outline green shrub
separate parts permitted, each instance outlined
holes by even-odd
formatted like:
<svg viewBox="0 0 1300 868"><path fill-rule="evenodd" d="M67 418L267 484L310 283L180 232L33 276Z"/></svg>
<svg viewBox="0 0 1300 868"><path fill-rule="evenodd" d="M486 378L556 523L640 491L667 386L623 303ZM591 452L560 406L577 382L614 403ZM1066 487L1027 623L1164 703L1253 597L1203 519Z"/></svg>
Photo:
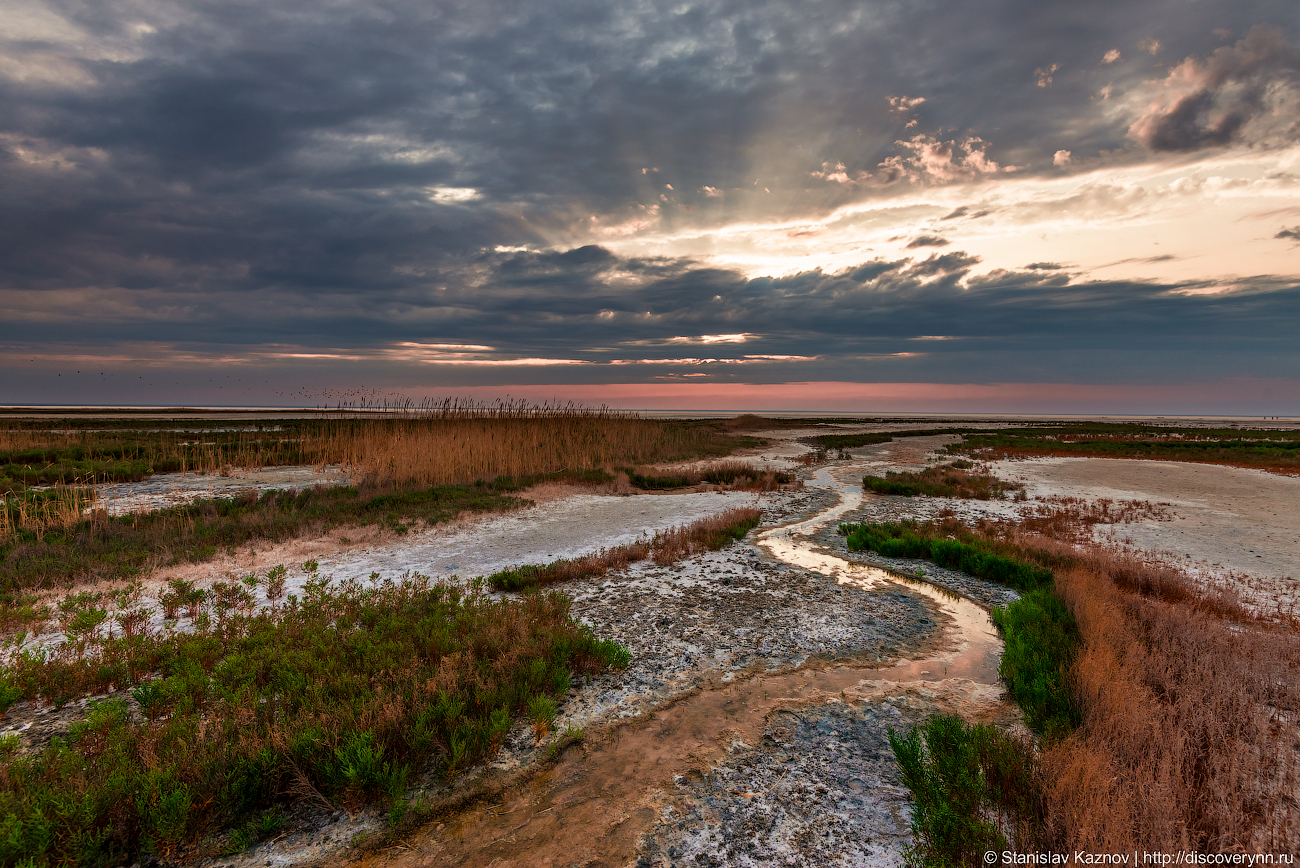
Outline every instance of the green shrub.
<svg viewBox="0 0 1300 868"><path fill-rule="evenodd" d="M976 538L966 541L941 538L912 523L841 524L840 531L847 536L847 545L850 551L870 550L887 557L922 559L1024 592L1052 585L1052 573L1048 569L993 553Z"/></svg>
<svg viewBox="0 0 1300 868"><path fill-rule="evenodd" d="M915 805L912 823L914 845L905 853L910 866L982 866L984 853L991 851L999 853L1011 846L1020 851L1033 849L1036 844L1035 830L1041 829L1043 820L1042 798L1035 775L1032 748L989 725L966 725L958 716L936 715L903 736L890 729L889 741ZM1002 826L990 818L1001 817Z"/></svg>
<svg viewBox="0 0 1300 868"><path fill-rule="evenodd" d="M1049 589L1043 588L1029 592L1005 608L997 608L992 611L992 619L1004 636L1005 647L998 670L1024 714L1027 725L1036 732L1051 737L1063 737L1079 725L1080 713L1067 677L1079 643L1077 623L1063 603Z"/></svg>
<svg viewBox="0 0 1300 868"><path fill-rule="evenodd" d="M0 676L0 699L72 697L127 686L145 714L133 721L123 700L101 702L69 734L34 754L0 756L0 865L121 864L152 854L167 860L211 840L212 853L246 846L266 833L259 825L287 789L309 787L329 798L380 802L392 809L403 801L412 769L431 767L450 777L496 750L517 716L538 714L567 688L571 677L627 664L627 649L598 639L569 616L569 599L552 593L498 601L417 576L401 581L322 587L276 613L227 611L223 622L197 623L195 631L100 639L99 652L81 659L49 659L23 651Z"/></svg>

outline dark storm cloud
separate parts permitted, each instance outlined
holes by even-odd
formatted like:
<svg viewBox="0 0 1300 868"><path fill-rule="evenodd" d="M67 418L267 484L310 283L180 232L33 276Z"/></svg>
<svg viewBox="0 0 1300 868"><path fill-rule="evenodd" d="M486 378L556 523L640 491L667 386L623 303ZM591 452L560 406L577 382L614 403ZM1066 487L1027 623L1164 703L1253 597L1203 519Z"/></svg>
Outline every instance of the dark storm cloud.
<svg viewBox="0 0 1300 868"><path fill-rule="evenodd" d="M1070 369L1121 376L1135 364L1173 363L1219 376L1252 374L1263 363L1292 355L1294 309L1300 304L1300 283L1261 277L1231 290L1193 282L1081 281L1049 262L1032 269L971 275L979 259L964 252L871 262L835 274L814 270L783 277L748 279L731 270L702 267L688 259L625 259L597 246L557 253L485 253L466 258L438 278L440 290L407 293L386 306L342 294L331 307L300 308L301 290L283 288L225 306L214 318L185 298L173 299L170 315L154 319L152 331L191 353L261 356L307 338L353 364L401 362L449 383L536 382L627 382L673 372L698 372L751 382L858 378L888 372L906 378L1023 380L1027 371ZM57 323L3 329L0 339L12 345L36 334L50 342L95 338L96 326L70 315ZM579 364L526 371L499 365L515 359L552 359ZM140 310L164 308L161 297L154 306L145 292Z"/></svg>
<svg viewBox="0 0 1300 868"><path fill-rule="evenodd" d="M1277 27L1256 26L1234 45L1220 47L1203 62L1191 57L1170 72L1166 83L1175 90L1170 101L1153 104L1133 125L1130 131L1141 143L1155 151L1191 151L1210 146L1226 145L1236 140L1277 144L1295 141L1300 130L1300 51L1291 45L1286 32Z"/></svg>
<svg viewBox="0 0 1300 868"><path fill-rule="evenodd" d="M704 213L717 222L830 208L867 188L829 181L842 163L846 181L897 157L895 178L935 179L916 167L925 155L962 154L969 175L975 156L1049 172L1055 151L1140 157L1125 117L1103 110L1097 89L1112 83L1118 93L1164 77L1167 64L1200 56L1213 112L1239 112L1238 138L1259 123L1257 86L1292 81L1295 31L1254 31L1222 54L1213 26L1244 35L1254 23L1294 21L1292 0L1252 0L1207 10L1116 0L1088 4L988 3L737 2L414 2L230 4L49 0L24 5L68 22L53 30L0 28L0 286L4 340L21 343L167 341L238 348L271 345L379 347L402 341L454 339L520 354L581 355L587 348L686 335L754 333L744 348L776 354L852 354L857 338L970 332L972 340L990 335L1112 336L1158 312L1154 341L1190 334L1213 303L1175 296L1176 287L1129 284L1074 286L1064 276L1027 273L968 280L973 258L961 253L756 281L681 259L624 259L595 246L550 253L510 252L520 246L564 249L593 216L634 217L658 206L663 230ZM1151 148L1213 143L1229 123L1167 105L1146 142ZM1285 297L1288 290L1225 301L1228 321ZM1147 36L1160 39L1159 56L1130 49ZM1102 65L1101 57L1119 46L1127 59ZM1034 71L1054 67L1049 88ZM957 207L948 219L982 217Z"/></svg>

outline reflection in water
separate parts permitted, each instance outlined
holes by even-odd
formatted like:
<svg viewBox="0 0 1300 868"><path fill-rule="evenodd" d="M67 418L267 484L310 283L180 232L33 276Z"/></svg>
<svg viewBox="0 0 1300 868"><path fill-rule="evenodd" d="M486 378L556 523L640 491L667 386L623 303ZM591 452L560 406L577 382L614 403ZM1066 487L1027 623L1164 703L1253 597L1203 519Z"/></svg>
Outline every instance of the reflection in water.
<svg viewBox="0 0 1300 868"><path fill-rule="evenodd" d="M927 597L954 622L958 643L952 650L921 660L907 661L879 671L878 678L899 682L934 681L956 677L968 678L979 683L995 684L1002 645L986 612L972 601L948 593L923 581L911 580L882 569L852 563L843 558L815 550L808 540L812 533L849 512L860 500L862 487L836 480L827 466L814 473L814 485L839 493L840 503L807 520L767 531L760 535L757 544L781 561L834 578L841 584L850 584L866 589L881 589L890 582Z"/></svg>

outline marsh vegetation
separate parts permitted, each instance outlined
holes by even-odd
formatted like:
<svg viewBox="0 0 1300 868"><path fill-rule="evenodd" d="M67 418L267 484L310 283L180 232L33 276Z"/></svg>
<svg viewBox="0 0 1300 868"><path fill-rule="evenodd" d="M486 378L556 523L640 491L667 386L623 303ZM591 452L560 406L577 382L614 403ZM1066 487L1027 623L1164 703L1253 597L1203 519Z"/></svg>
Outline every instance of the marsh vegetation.
<svg viewBox="0 0 1300 868"><path fill-rule="evenodd" d="M959 459L916 471L889 471L884 477L866 476L863 480L864 489L883 495L912 497L917 496L970 498L979 500L1002 499L1010 495L1023 496L1024 485L1003 480L993 475L987 467L967 460Z"/></svg>
<svg viewBox="0 0 1300 868"><path fill-rule="evenodd" d="M1300 432L1286 429L1237 427L1211 428L1163 426L1121 423L1078 422L1055 425L1035 425L994 432L969 432L964 435L963 442L949 447L951 453L975 456L984 460L1039 456L1131 458L1220 464L1261 469L1291 475L1300 474Z"/></svg>
<svg viewBox="0 0 1300 868"><path fill-rule="evenodd" d="M1082 544L1030 531L1010 523L967 526L951 519L933 524L846 526L851 546L897 556L924 557L1028 590L1019 600L994 615L1007 644L1000 671L1039 739L1032 796L1042 804L1033 829L1015 832L1049 847L1106 852L1145 849L1288 851L1300 843L1300 810L1293 797L1300 780L1300 632L1294 618L1260 616L1224 594L1208 594L1179 570L1112 547ZM998 810L995 774L982 758L984 734L946 724L901 738L895 747L920 803L964 780L942 809L923 809L920 818L948 816L972 798ZM930 827L918 828L917 864L976 864L993 831L949 825L950 838Z"/></svg>
<svg viewBox="0 0 1300 868"><path fill-rule="evenodd" d="M661 531L646 541L605 549L579 558L557 560L545 565L524 565L497 572L486 579L494 590L521 591L586 578L601 577L611 570L624 568L633 563L649 559L660 565L667 565L700 552L720 549L729 543L740 539L761 521L762 511L752 508L736 508L695 522Z"/></svg>
<svg viewBox="0 0 1300 868"><path fill-rule="evenodd" d="M627 650L597 638L570 618L567 598L549 593L502 601L414 576L399 582L343 583L314 578L302 597L276 598L273 576L253 577L248 586L183 594L189 630L112 632L95 626L54 657L23 652L6 668L0 688L2 706L37 697L57 703L85 694L109 694L70 735L34 752L19 753L8 743L0 777L0 864L117 864L152 855L172 861L241 849L273 826L286 794L331 806L379 801L395 820L405 810L408 788L427 775L449 779L496 750L517 717L528 713L543 731L572 678L627 665ZM260 585L272 605L254 612L254 594Z"/></svg>
<svg viewBox="0 0 1300 868"><path fill-rule="evenodd" d="M597 638L571 618L566 597L541 592L503 601L487 595L483 585L446 586L420 576L333 585L308 561L301 594L286 593L286 566L203 587L176 577L155 594L164 619L160 630L139 582L167 567L200 562L243 547L356 526L379 526L397 536L465 514L518 509L523 489L542 483L598 487L616 484L618 468L725 455L743 441L715 426L649 421L611 412L504 405L486 409L448 403L370 418L350 416L239 426L178 423L147 432L97 421L10 423L0 434L0 480L7 493L0 521L0 630L6 631L7 661L0 673L0 712L22 702L63 703L105 695L67 735L31 747L12 737L0 744L0 865L121 864L152 855L171 862L237 851L278 830L287 800L350 807L379 803L396 821L415 782L449 780L494 753L515 721L528 720L539 740L548 733L571 679L627 665L627 649ZM358 484L202 500L158 511L114 517L97 508L89 482L138 480L155 472L301 464L344 464ZM677 557L743 534L756 520L756 515L654 537L653 555ZM720 471L715 484L726 487L777 485L774 475L738 463ZM53 619L65 641L49 648L24 645L26 636Z"/></svg>

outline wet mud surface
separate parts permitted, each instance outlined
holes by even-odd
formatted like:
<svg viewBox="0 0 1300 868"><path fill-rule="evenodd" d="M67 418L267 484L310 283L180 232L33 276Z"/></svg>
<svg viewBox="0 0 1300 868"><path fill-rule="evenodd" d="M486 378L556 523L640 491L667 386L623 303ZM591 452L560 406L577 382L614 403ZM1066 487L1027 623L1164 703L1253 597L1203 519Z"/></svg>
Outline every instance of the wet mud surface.
<svg viewBox="0 0 1300 868"><path fill-rule="evenodd" d="M607 675L569 696L556 727L585 725L594 731L580 749L571 747L558 764L530 776L528 748L515 740L488 774L520 774L522 782L467 810L456 811L366 860L370 865L815 865L900 864L908 840L909 805L888 746L888 728L905 729L936 710L1014 720L995 675L1000 645L982 608L845 559L817 544L816 533L854 506L860 492L820 470L807 481L814 495L797 503L771 503L769 517L787 520L753 540L667 568L644 566L604 580L570 585L575 613L600 633L628 644L634 661L626 672Z"/></svg>
<svg viewBox="0 0 1300 868"><path fill-rule="evenodd" d="M885 690L881 681L877 689L775 711L767 717L761 740L752 747L736 740L712 769L677 775L659 810L659 816L638 853L637 866L698 865L708 866L759 865L799 866L844 865L902 866L902 851L911 844L909 794L900 783L888 737L889 731L904 732L934 713L955 712L988 718L986 709L999 707L985 697L962 696L946 687Z"/></svg>

